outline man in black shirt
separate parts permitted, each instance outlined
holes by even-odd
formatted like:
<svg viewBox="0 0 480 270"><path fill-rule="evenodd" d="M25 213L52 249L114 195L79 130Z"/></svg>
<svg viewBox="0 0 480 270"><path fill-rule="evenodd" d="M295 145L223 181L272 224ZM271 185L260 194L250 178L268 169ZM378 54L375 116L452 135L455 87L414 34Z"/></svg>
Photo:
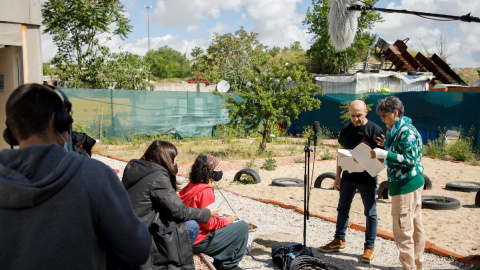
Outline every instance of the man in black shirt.
<svg viewBox="0 0 480 270"><path fill-rule="evenodd" d="M374 243L377 233L377 228L378 222L376 210L376 177L372 177L365 171L358 173L351 173L344 171L342 175L342 169L338 164L338 158L337 160L336 178L334 183L334 187L340 194L337 210L337 220L334 240L326 245L319 248L320 252L328 252L339 251L345 248L345 241L350 209L353 198L357 189L360 193L364 206L364 213L366 217L366 225L364 251L361 261L369 264L374 259ZM382 138L383 132L381 128L366 118L368 111L365 103L360 100L354 100L349 107L349 111L351 122L345 124L342 129L338 140L342 149L354 149L359 143L364 143L373 149L377 147L383 148Z"/></svg>

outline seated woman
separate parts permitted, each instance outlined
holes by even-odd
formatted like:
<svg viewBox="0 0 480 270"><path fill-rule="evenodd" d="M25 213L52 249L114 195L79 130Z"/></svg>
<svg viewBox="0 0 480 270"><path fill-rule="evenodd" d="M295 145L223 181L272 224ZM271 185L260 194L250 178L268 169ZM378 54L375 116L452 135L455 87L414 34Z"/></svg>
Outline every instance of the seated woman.
<svg viewBox="0 0 480 270"><path fill-rule="evenodd" d="M187 207L178 196L176 192L177 185L176 178L176 162L178 153L176 147L168 142L155 140L148 148L141 159L133 159L127 165L124 171L122 182L129 196L135 212L149 228L152 237L151 254L146 264L142 265L140 269L194 269L193 255L191 247L195 236L194 232L189 235L190 227L198 228L196 221L200 223L207 223L210 218L218 215L219 209L199 209Z"/></svg>
<svg viewBox="0 0 480 270"><path fill-rule="evenodd" d="M238 265L242 259L245 253L248 240L248 225L243 221L235 221L237 216L231 215L230 216L222 217L217 216L209 220L208 224L199 224L200 230L197 238L193 246L193 253L204 253L214 258L214 266L218 269L239 269ZM212 181L218 181L222 178L223 172L217 170L219 162L214 156L200 154L196 159L191 169L189 177L190 183L180 191L179 196L187 206L204 209L215 201L214 189L209 185Z"/></svg>

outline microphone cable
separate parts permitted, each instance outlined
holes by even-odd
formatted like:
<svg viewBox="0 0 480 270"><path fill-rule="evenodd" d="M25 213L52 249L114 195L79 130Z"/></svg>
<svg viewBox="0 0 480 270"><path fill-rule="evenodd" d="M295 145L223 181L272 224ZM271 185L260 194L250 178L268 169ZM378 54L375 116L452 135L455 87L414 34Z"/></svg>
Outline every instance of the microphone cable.
<svg viewBox="0 0 480 270"><path fill-rule="evenodd" d="M306 255L300 255L295 258L292 262L290 266L290 270L311 269L317 269L336 270L341 270L341 269L334 265L329 263L323 262L321 259Z"/></svg>
<svg viewBox="0 0 480 270"><path fill-rule="evenodd" d="M222 196L225 201L228 205L232 211L237 217L238 219L238 216L231 205L228 201L225 196L222 192L221 190L216 183L217 182L213 182L215 186ZM254 260L262 262L270 262L271 258L271 257L268 259L261 259L256 257L252 254L251 253L249 249L247 247L247 252ZM252 243L253 245L253 240Z"/></svg>

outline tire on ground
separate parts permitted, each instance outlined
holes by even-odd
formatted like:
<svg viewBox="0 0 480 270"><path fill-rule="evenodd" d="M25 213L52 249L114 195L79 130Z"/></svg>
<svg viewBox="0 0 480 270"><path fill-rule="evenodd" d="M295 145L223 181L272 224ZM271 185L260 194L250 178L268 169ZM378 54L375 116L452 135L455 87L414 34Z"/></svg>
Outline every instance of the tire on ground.
<svg viewBox="0 0 480 270"><path fill-rule="evenodd" d="M261 181L260 177L256 171L252 169L246 168L237 172L234 177L234 181L240 181L241 176L244 174L248 175L254 179L255 183L260 183Z"/></svg>
<svg viewBox="0 0 480 270"><path fill-rule="evenodd" d="M422 208L437 210L451 210L460 208L460 201L454 198L447 197L441 196L422 196ZM438 202L441 201L443 200L446 202ZM439 201L434 201L437 200Z"/></svg>
<svg viewBox="0 0 480 270"><path fill-rule="evenodd" d="M479 182L467 181L457 181L453 182L449 182L447 183L445 188L449 190L467 192L475 192L479 190L480 190L480 184Z"/></svg>
<svg viewBox="0 0 480 270"><path fill-rule="evenodd" d="M291 187L304 186L304 181L299 179L293 178L277 178L272 181L272 185L276 186Z"/></svg>
<svg viewBox="0 0 480 270"><path fill-rule="evenodd" d="M431 181L429 177L428 176L424 174L423 177L424 175L424 184L423 189L426 190L431 190L433 186Z"/></svg>
<svg viewBox="0 0 480 270"><path fill-rule="evenodd" d="M314 183L314 187L328 190L331 190L327 188L322 188L321 186L322 182L326 179L330 179L335 180L336 174L332 172L327 172L322 174L317 177Z"/></svg>
<svg viewBox="0 0 480 270"><path fill-rule="evenodd" d="M480 207L480 190L478 191L477 192L475 199L475 205L476 207Z"/></svg>
<svg viewBox="0 0 480 270"><path fill-rule="evenodd" d="M389 188L388 181L384 181L380 183L377 193L378 197L378 199L388 199L389 192Z"/></svg>

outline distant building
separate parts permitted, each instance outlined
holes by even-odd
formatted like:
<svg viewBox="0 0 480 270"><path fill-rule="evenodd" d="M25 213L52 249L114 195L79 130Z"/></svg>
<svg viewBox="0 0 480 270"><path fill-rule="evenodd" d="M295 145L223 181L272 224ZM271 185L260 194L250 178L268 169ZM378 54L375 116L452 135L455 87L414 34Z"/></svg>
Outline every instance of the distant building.
<svg viewBox="0 0 480 270"><path fill-rule="evenodd" d="M321 86L321 91L325 94L360 94L378 92L393 92L428 91L428 83L434 76L430 73L410 75L396 72L384 71L380 71L377 73L364 73L360 72L352 75L339 75L315 76L315 83Z"/></svg>

